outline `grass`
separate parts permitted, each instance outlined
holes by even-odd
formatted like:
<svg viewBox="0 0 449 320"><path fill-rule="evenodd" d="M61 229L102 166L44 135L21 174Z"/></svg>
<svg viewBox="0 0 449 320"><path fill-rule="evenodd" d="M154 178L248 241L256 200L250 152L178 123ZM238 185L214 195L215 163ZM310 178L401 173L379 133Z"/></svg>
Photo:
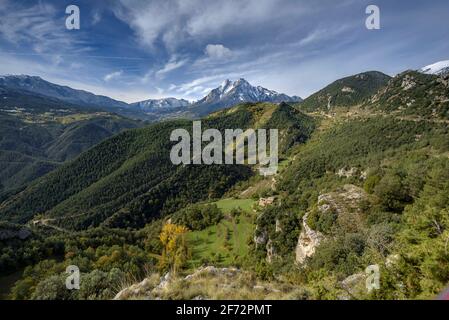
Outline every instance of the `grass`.
<svg viewBox="0 0 449 320"><path fill-rule="evenodd" d="M243 214L236 218L227 217L216 225L201 231L190 232L186 238L192 251L192 256L189 262L192 268L211 263L215 265L226 266L234 265L238 262L239 258L245 257L248 253L248 239L253 233L254 227L252 217L247 214Z"/></svg>
<svg viewBox="0 0 449 320"><path fill-rule="evenodd" d="M204 264L210 263L216 265L225 266L236 265L239 259L248 255L248 245L247 247L248 238L252 236L254 230L253 217L253 206L256 200L250 199L241 199L229 198L220 200L214 203L222 211L225 216L218 224L200 231L189 232L187 238L188 243L191 250L192 256L189 262L191 268L195 268ZM244 212L237 217L230 216L231 210L240 208Z"/></svg>
<svg viewBox="0 0 449 320"><path fill-rule="evenodd" d="M159 298L173 300L190 300L196 297L202 297L203 299L220 300L290 300L305 299L310 296L311 291L307 288L299 288L293 285L280 283L276 281L264 281L258 280L250 273L240 271L233 275L229 275L218 271L218 274L205 272L197 272L194 277L189 280L179 279L175 279L169 284L165 290L159 291Z"/></svg>

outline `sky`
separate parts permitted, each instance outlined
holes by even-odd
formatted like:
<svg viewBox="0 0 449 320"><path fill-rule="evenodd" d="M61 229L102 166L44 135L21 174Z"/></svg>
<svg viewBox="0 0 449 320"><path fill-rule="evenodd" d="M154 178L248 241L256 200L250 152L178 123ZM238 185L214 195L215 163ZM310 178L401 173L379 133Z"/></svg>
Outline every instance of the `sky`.
<svg viewBox="0 0 449 320"><path fill-rule="evenodd" d="M134 102L152 98L174 97L195 100L200 98L227 79L246 78L250 83L291 95L298 95L304 98L335 80L345 76L376 69L392 76L407 69L417 69L435 62L449 59L449 1L389 0L204 0L57 0L41 1L0 0L0 74L24 74L40 76L49 81L104 95L127 102ZM368 30L365 25L367 5L377 5L380 10L380 30ZM73 30L66 29L66 7L74 4L80 8L80 28Z"/></svg>

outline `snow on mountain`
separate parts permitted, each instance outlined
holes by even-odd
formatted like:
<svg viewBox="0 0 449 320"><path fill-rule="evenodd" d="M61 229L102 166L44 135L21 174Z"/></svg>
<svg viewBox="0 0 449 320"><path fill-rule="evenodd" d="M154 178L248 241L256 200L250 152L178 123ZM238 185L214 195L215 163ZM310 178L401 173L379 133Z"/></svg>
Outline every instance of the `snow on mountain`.
<svg viewBox="0 0 449 320"><path fill-rule="evenodd" d="M274 103L287 102L299 102L303 100L299 97L295 96L291 97L287 95L279 93L275 91L264 88L260 86L253 86L243 78L233 82L229 80L225 80L218 88L214 89L205 97L194 104L193 104L192 108L195 113L199 115L203 115L221 109L233 106L239 103L248 102L270 102Z"/></svg>
<svg viewBox="0 0 449 320"><path fill-rule="evenodd" d="M96 95L86 91L73 89L67 86L58 85L47 81L37 76L19 75L8 75L0 77L0 86L6 89L23 90L37 94L46 96L61 100L62 101L79 105L91 106L95 106L109 109L120 108L127 108L129 105L124 102L118 101L105 96Z"/></svg>
<svg viewBox="0 0 449 320"><path fill-rule="evenodd" d="M236 81L225 80L218 88L214 89L206 96L200 100L193 103L183 99L170 98L145 100L131 104L115 100L105 96L96 95L86 91L73 89L67 86L58 85L47 81L37 76L19 75L7 75L5 76L0 76L0 88L6 89L21 90L57 99L66 102L81 106L92 107L100 107L109 111L114 112L134 118L145 119L150 115L152 120L164 117L203 116L215 111L233 106L240 103L249 102L269 102L273 103L288 102L299 102L303 100L299 97L295 96L290 96L258 86L253 86L244 79L240 79Z"/></svg>
<svg viewBox="0 0 449 320"><path fill-rule="evenodd" d="M443 60L445 61L440 61L430 65L424 67L419 70L421 72L426 74L441 75L449 74L449 60Z"/></svg>
<svg viewBox="0 0 449 320"><path fill-rule="evenodd" d="M162 99L151 99L130 104L132 105L130 106L137 107L145 112L155 112L159 111L186 107L192 104L188 101L183 99L169 98Z"/></svg>

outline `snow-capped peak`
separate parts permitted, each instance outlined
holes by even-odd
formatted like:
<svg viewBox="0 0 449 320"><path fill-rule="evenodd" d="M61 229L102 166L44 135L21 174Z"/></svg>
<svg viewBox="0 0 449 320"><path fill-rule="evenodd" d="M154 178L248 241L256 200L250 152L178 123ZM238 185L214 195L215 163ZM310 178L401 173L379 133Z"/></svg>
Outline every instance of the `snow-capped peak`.
<svg viewBox="0 0 449 320"><path fill-rule="evenodd" d="M170 109L186 107L190 105L190 102L186 100L182 99L170 98L165 98L161 99L151 99L134 103L130 105L137 107L146 112L154 111L159 110L166 109Z"/></svg>
<svg viewBox="0 0 449 320"><path fill-rule="evenodd" d="M296 96L292 97L258 86L252 86L246 79L241 78L235 81L225 80L220 86L213 90L205 97L197 102L193 107L200 107L208 110L209 111L232 106L239 103L246 102L267 102L278 103L283 101L286 102L297 102L302 100Z"/></svg>
<svg viewBox="0 0 449 320"><path fill-rule="evenodd" d="M221 95L222 96L233 90L235 86L234 85L229 79L228 79L224 81L219 88Z"/></svg>
<svg viewBox="0 0 449 320"><path fill-rule="evenodd" d="M440 61L430 65L424 67L419 70L421 72L426 74L441 75L445 74L449 74L449 60L443 60L445 61Z"/></svg>

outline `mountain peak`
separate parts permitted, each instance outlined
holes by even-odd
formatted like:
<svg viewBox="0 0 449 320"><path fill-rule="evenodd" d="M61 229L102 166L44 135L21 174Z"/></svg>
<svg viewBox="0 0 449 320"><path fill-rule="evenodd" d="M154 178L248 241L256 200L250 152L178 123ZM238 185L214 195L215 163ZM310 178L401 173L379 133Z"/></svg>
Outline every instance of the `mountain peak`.
<svg viewBox="0 0 449 320"><path fill-rule="evenodd" d="M220 87L224 88L231 84L232 82L228 79L227 79L223 81Z"/></svg>
<svg viewBox="0 0 449 320"><path fill-rule="evenodd" d="M424 67L419 70L419 72L427 74L440 75L444 75L449 74L449 60L443 60Z"/></svg>
<svg viewBox="0 0 449 320"><path fill-rule="evenodd" d="M242 78L240 78L234 83L243 84L249 84L249 83L246 79Z"/></svg>
<svg viewBox="0 0 449 320"><path fill-rule="evenodd" d="M339 107L348 107L357 105L361 103L366 99L370 97L380 89L386 86L392 77L377 71L368 71L336 80L324 88L308 97L301 105L302 110L313 112L316 111L323 111L328 112Z"/></svg>
<svg viewBox="0 0 449 320"><path fill-rule="evenodd" d="M251 102L270 102L274 103L287 102L298 102L303 100L296 96L293 97L270 90L260 86L252 86L245 78L239 78L238 80L232 81L227 79L218 87L212 90L207 96L195 103L192 107L198 115L203 115L221 109L233 106L240 103Z"/></svg>

